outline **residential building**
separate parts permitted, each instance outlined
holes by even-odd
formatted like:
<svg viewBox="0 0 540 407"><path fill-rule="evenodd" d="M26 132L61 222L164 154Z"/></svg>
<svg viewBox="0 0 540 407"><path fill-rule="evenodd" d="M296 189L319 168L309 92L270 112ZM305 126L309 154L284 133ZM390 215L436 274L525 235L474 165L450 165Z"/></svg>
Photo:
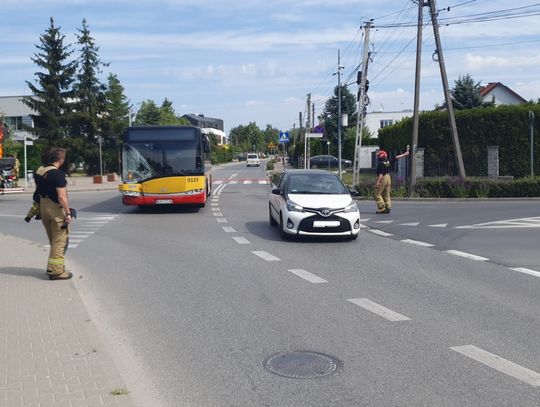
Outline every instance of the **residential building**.
<svg viewBox="0 0 540 407"><path fill-rule="evenodd" d="M496 106L501 105L515 105L527 103L527 100L526 100L511 89L503 84L499 82L490 82L485 86L481 88L480 93L482 97L484 102L490 102L494 100Z"/></svg>
<svg viewBox="0 0 540 407"><path fill-rule="evenodd" d="M0 114L4 116L4 121L8 127L12 138L17 139L21 139L20 135L29 135L23 131L23 125L33 127L33 121L30 115L35 113L26 105L22 101L23 96L0 96Z"/></svg>
<svg viewBox="0 0 540 407"><path fill-rule="evenodd" d="M411 117L413 114L413 110L391 111L385 111L382 110L378 111L367 112L365 122L366 126L371 134L372 138L377 138L379 129L380 129L393 124L407 117Z"/></svg>
<svg viewBox="0 0 540 407"><path fill-rule="evenodd" d="M207 117L201 114L188 114L181 116L186 119L194 126L199 127L204 134L212 134L218 138L218 144L222 145L227 144L227 137L224 131L224 124L222 119L213 118Z"/></svg>

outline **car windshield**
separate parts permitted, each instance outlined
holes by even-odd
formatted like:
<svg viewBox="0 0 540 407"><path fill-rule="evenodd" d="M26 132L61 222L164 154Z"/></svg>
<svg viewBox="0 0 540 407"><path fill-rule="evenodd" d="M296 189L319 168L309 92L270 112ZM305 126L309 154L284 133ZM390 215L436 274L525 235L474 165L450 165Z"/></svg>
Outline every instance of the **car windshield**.
<svg viewBox="0 0 540 407"><path fill-rule="evenodd" d="M258 156L254 154L251 154L246 157L249 159L257 159L258 157Z"/></svg>
<svg viewBox="0 0 540 407"><path fill-rule="evenodd" d="M349 194L349 192L341 182L335 175L329 173L327 174L319 174L293 174L288 178L287 187L287 193L292 194Z"/></svg>

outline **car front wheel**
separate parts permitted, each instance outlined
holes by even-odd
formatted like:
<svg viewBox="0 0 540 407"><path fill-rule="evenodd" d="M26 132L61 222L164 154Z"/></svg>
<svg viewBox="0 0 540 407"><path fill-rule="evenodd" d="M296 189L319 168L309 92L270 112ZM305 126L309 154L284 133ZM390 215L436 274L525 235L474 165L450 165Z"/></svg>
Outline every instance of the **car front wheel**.
<svg viewBox="0 0 540 407"><path fill-rule="evenodd" d="M287 240L289 236L285 231L284 229L283 218L281 214L280 215L280 221L279 226L280 236L282 240Z"/></svg>

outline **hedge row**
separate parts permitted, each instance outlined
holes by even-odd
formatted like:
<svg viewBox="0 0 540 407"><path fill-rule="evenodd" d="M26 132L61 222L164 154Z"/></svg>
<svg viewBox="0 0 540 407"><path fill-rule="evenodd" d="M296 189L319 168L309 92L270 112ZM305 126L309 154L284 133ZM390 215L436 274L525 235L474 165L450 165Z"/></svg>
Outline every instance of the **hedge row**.
<svg viewBox="0 0 540 407"><path fill-rule="evenodd" d="M534 147L534 174L540 174L540 103L532 103L518 106L503 106L488 108L480 108L456 111L456 121L465 170L467 176L487 176L487 146L499 146L499 174L503 176L526 177L530 172L529 110L534 113L535 142ZM452 138L446 111L423 112L419 118L419 129L418 148L425 148L424 165L424 173L425 177L444 176L453 176L458 174ZM393 125L379 130L379 147L391 152L402 152L407 144L411 144L412 126L412 118L407 118Z"/></svg>
<svg viewBox="0 0 540 407"><path fill-rule="evenodd" d="M522 178L518 180L503 180L476 178L444 177L442 178L429 178L419 179L415 186L415 196L423 198L493 198L516 197L540 197L540 177L528 178ZM374 182L366 182L356 186L359 195L368 198L373 197L374 186ZM402 183L394 183L392 193L394 197L402 197L409 196L407 186Z"/></svg>

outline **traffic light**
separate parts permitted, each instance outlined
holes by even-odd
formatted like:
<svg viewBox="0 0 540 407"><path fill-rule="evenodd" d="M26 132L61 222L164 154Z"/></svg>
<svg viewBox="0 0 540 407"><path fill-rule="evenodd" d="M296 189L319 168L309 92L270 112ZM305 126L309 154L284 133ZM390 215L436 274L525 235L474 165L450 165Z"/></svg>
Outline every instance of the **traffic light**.
<svg viewBox="0 0 540 407"><path fill-rule="evenodd" d="M357 74L357 78L356 82L359 86L361 83L362 75L362 71L358 71Z"/></svg>
<svg viewBox="0 0 540 407"><path fill-rule="evenodd" d="M365 88L365 93L367 93L369 88L369 81L370 80L366 79Z"/></svg>

